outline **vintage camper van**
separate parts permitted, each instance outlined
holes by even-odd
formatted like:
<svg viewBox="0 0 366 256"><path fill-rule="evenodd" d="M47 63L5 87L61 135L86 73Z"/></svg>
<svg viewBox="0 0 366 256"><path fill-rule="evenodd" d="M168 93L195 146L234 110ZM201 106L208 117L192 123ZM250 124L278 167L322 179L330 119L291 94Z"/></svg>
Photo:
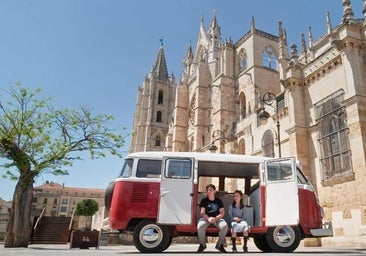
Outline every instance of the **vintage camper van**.
<svg viewBox="0 0 366 256"><path fill-rule="evenodd" d="M253 238L255 245L264 252L292 252L297 248L301 240L308 237L332 236L332 230L331 223L323 223L322 209L317 198L314 188L302 172L300 164L293 158L286 158L274 159L262 157L239 155L185 152L141 152L129 154L125 158L125 163L119 176L108 187L106 191L106 206L109 210L109 220L111 228L123 232L132 232L135 246L139 251L149 253L157 253L166 250L170 245L173 237L180 236L197 236L197 222L199 218L199 202L205 195L205 187L208 181L216 185L217 189L217 196L221 198L226 209L232 203L234 190L239 189L244 191L247 220L250 226L249 236ZM214 236L218 234L217 228L213 226L207 229L208 234Z"/></svg>

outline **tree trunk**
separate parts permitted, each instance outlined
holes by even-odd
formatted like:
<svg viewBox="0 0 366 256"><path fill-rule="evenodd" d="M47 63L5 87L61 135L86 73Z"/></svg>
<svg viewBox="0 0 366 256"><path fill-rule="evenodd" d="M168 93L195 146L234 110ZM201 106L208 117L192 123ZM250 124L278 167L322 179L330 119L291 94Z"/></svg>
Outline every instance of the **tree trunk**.
<svg viewBox="0 0 366 256"><path fill-rule="evenodd" d="M13 197L12 205L12 209L6 231L6 235L4 241L4 247L28 247L28 244L31 238L32 229L31 214L32 207L33 187L33 177L29 183L25 179L20 178L17 183Z"/></svg>

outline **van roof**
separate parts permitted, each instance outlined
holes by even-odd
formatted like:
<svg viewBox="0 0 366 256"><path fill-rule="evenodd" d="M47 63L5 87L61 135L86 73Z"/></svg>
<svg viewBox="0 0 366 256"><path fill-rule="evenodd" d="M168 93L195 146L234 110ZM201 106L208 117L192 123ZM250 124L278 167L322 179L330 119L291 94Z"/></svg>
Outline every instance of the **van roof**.
<svg viewBox="0 0 366 256"><path fill-rule="evenodd" d="M236 154L209 153L195 152L178 152L156 151L147 151L143 152L138 152L132 153L126 156L126 158L139 158L143 157L150 158L161 159L164 157L173 157L194 158L199 161L226 162L249 163L261 163L265 160L271 159L271 158L259 156L240 155Z"/></svg>

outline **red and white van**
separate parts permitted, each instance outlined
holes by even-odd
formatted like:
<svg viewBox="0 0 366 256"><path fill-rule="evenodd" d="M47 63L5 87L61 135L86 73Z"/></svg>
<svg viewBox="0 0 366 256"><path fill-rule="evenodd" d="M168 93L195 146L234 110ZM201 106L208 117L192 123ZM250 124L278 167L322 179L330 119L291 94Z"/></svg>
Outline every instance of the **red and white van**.
<svg viewBox="0 0 366 256"><path fill-rule="evenodd" d="M204 189L208 182L215 184L217 188L217 196L223 200L226 210L233 201L233 193L235 189L241 189L245 195L246 212L250 229L249 237L253 237L255 245L264 252L292 252L297 248L301 240L308 237L332 236L332 230L331 223L323 224L322 219L322 210L313 187L301 171L299 163L293 158L274 159L262 157L239 155L185 152L141 152L129 154L126 158L120 175L115 181L110 183L106 191L106 206L109 211L109 221L111 228L123 232L132 232L135 246L139 251L149 253L157 253L166 250L170 245L173 237L180 236L197 236L196 224L199 217L199 202L205 195ZM217 228L213 226L207 229L207 233L214 236L218 234Z"/></svg>

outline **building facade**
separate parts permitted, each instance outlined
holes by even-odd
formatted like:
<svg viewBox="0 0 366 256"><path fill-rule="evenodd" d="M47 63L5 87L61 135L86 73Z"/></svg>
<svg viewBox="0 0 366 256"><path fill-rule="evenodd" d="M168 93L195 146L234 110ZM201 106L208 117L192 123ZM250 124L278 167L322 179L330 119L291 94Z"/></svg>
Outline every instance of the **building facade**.
<svg viewBox="0 0 366 256"><path fill-rule="evenodd" d="M156 73L156 64L139 91L133 130L134 136L131 145L131 151L160 150L201 152L215 149L217 153L228 153L276 157L283 156L295 156L301 161L304 172L310 178L318 193L320 202L324 209L325 219L333 221L334 237L322 239L322 245L335 245L366 246L366 152L366 0L363 0L362 12L365 17L355 18L350 0L341 0L338 7L343 9L343 18L333 27L328 13L325 18L327 30L319 39L313 40L311 27L306 36L302 33L301 46L287 45L287 34L280 21L277 36L257 29L253 18L248 32L236 42L220 39L220 29L215 13L206 31L202 19L194 52L190 45L183 60L184 66L183 74L176 83L165 75L166 83L161 83ZM164 115L164 125L158 122L159 90L163 90L166 104ZM160 141L165 140L164 148L157 141L158 137ZM158 58L163 50L161 46Z"/></svg>
<svg viewBox="0 0 366 256"><path fill-rule="evenodd" d="M0 199L0 240L3 240L5 236L6 228L10 218L12 203L11 201L6 201L1 198Z"/></svg>
<svg viewBox="0 0 366 256"><path fill-rule="evenodd" d="M60 216L71 217L78 202L79 202L85 199L91 199L97 202L99 207L100 208L104 207L104 199L105 191L104 189L84 188L66 187L60 184L52 182L46 182L44 185L38 186L34 188L32 205L33 215L38 217L40 213L45 208L44 216Z"/></svg>

